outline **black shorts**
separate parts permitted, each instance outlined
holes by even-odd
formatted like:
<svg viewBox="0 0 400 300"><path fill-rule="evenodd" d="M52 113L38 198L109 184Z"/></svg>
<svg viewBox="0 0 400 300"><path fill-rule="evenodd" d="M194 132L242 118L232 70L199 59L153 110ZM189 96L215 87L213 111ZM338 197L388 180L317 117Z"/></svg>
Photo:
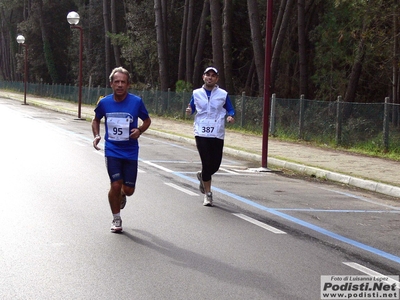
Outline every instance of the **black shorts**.
<svg viewBox="0 0 400 300"><path fill-rule="evenodd" d="M116 182L114 181L122 180L124 185L131 187L135 187L137 177L138 167L138 160L132 160L124 159L113 157L105 157L108 174L111 182Z"/></svg>

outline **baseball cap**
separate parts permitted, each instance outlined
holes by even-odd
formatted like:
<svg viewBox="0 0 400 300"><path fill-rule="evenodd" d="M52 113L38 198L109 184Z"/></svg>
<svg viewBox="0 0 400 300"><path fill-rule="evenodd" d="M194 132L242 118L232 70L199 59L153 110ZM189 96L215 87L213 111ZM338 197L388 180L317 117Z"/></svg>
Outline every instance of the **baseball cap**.
<svg viewBox="0 0 400 300"><path fill-rule="evenodd" d="M204 72L203 74L206 74L207 72L212 71L216 73L218 76L218 70L216 68L212 67L207 67Z"/></svg>

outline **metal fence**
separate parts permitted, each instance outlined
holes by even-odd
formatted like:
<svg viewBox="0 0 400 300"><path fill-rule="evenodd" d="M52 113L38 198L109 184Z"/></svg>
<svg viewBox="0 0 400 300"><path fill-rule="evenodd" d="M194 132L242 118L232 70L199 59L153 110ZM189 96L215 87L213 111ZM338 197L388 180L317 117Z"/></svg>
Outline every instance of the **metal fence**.
<svg viewBox="0 0 400 300"><path fill-rule="evenodd" d="M399 108L398 104L389 103L387 98L385 102L375 103L348 103L342 102L340 97L333 102L303 99L281 99L273 95L271 99L270 128L270 134L277 137L313 142L333 147L340 146L346 148L364 149L370 152L389 152L400 155L400 143ZM190 100L191 92L163 92L156 90L145 90L141 91L131 90L135 94L141 96L150 114L181 119L186 119L185 110ZM236 110L236 123L232 126L261 134L263 125L263 98L257 97L250 97L243 95L229 95ZM39 96L78 102L78 87L69 85L53 85L28 83L27 88L27 93ZM94 88L82 87L82 104L95 105L99 98L112 92L110 88ZM22 92L24 91L24 84L20 82L12 82L0 81L0 88Z"/></svg>

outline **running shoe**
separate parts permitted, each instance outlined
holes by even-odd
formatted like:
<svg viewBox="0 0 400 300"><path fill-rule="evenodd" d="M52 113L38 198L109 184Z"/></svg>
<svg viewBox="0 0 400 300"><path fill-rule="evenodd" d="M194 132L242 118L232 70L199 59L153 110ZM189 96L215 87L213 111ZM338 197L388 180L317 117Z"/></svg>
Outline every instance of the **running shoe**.
<svg viewBox="0 0 400 300"><path fill-rule="evenodd" d="M212 192L208 192L204 197L204 200L203 205L206 206L213 206L213 201Z"/></svg>
<svg viewBox="0 0 400 300"><path fill-rule="evenodd" d="M119 233L123 231L122 226L122 221L121 217L115 217L113 221L112 222L111 228L110 229L112 233Z"/></svg>
<svg viewBox="0 0 400 300"><path fill-rule="evenodd" d="M204 185L202 178L202 175L201 171L198 171L197 174L197 179L198 179L200 183L199 185L199 189L202 194L205 194L205 190Z"/></svg>
<svg viewBox="0 0 400 300"><path fill-rule="evenodd" d="M127 199L126 195L121 193L120 198L120 209L123 209L125 207L127 200Z"/></svg>

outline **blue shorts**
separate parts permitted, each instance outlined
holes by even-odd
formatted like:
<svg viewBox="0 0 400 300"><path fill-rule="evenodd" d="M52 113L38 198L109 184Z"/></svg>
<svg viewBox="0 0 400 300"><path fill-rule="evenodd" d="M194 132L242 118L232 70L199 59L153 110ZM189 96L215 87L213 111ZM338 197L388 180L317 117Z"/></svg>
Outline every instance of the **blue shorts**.
<svg viewBox="0 0 400 300"><path fill-rule="evenodd" d="M113 157L105 157L108 174L111 182L116 182L114 181L122 180L124 185L131 187L135 187L137 177L138 167L138 160L130 160Z"/></svg>

